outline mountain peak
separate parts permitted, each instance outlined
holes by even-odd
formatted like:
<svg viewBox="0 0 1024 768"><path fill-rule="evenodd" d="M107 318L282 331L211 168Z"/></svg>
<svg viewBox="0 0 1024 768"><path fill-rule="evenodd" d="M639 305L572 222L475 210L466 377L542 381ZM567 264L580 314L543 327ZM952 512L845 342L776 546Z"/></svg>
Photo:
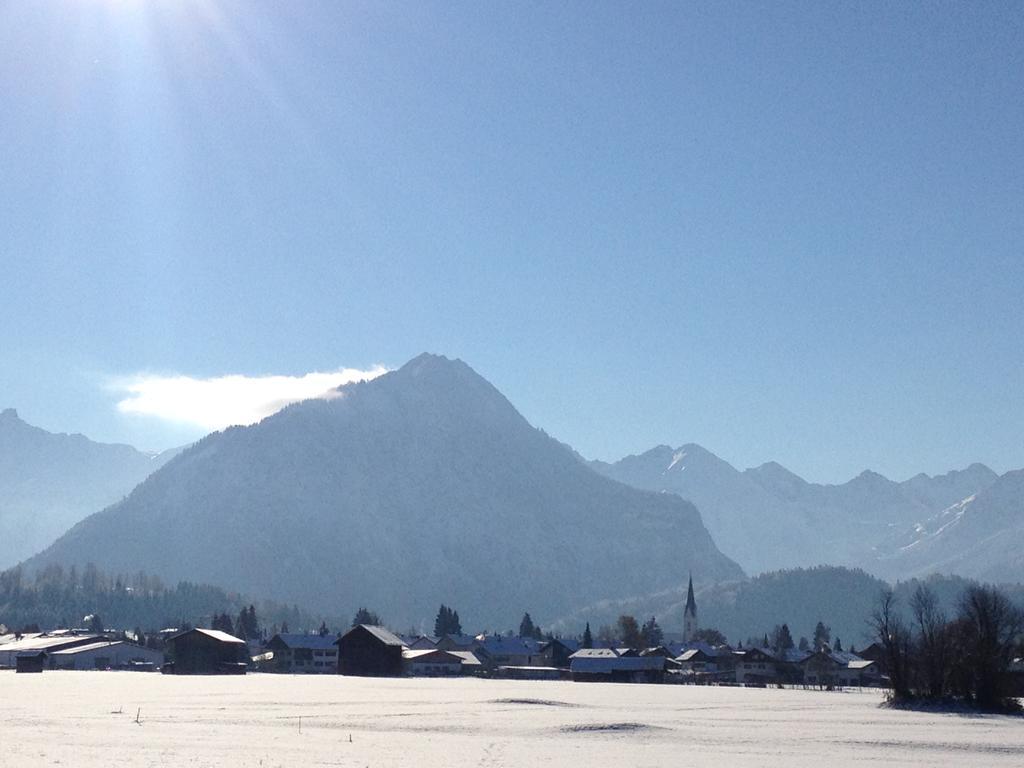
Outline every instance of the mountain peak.
<svg viewBox="0 0 1024 768"><path fill-rule="evenodd" d="M463 361L457 358L452 359L442 355L427 353L423 353L408 361L394 372L401 377L425 377L476 379L485 380Z"/></svg>
<svg viewBox="0 0 1024 768"><path fill-rule="evenodd" d="M189 578L339 614L350 612L358 599L402 621L417 622L439 592L484 624L500 621L502 606L529 604L539 615L558 616L592 602L665 589L678 582L680 566L723 579L743 572L715 547L695 507L675 495L642 492L610 481L586 469L564 446L528 424L503 395L463 361L422 354L400 368L366 382L347 385L341 397L301 402L257 424L214 434L143 482L123 502L87 519L32 562L93 563L117 571L136 571L135 562L168 581ZM220 545L240 524L260 530L260 536L237 537L229 548ZM497 519L517 532L515 536L489 536ZM112 531L140 531L109 547ZM567 590L545 590L543 584L573 582L581 585ZM187 532L199 526L205 531L201 538ZM268 568L246 568L252 562L268 563ZM516 578L509 578L508 563L515 563ZM650 569L632 568L639 561Z"/></svg>
<svg viewBox="0 0 1024 768"><path fill-rule="evenodd" d="M0 414L0 419L20 420L16 409L12 408L5 408Z"/></svg>
<svg viewBox="0 0 1024 768"><path fill-rule="evenodd" d="M781 482L794 483L802 485L807 485L806 481L776 461L769 461L755 468L746 470L745 473L765 479L777 482Z"/></svg>

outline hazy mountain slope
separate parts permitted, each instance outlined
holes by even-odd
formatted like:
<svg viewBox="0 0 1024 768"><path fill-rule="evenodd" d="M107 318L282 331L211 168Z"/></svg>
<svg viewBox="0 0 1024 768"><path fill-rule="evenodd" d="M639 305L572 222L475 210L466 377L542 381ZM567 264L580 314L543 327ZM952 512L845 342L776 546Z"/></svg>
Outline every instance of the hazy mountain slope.
<svg viewBox="0 0 1024 768"><path fill-rule="evenodd" d="M725 461L698 445L686 444L677 449L659 446L638 456L629 456L613 464L592 461L591 466L602 474L635 487L654 491L675 493L693 502L701 512L704 522L720 549L741 564L748 571L755 572L787 564L814 562L813 554L806 551L814 545L811 528L800 507L775 503L774 497L760 485Z"/></svg>
<svg viewBox="0 0 1024 768"><path fill-rule="evenodd" d="M705 585L696 592L699 626L720 629L733 644L770 633L775 625L787 623L795 642L802 636L811 639L815 625L819 620L831 627L833 640L838 637L848 649L852 644L861 649L872 640L869 619L887 582L858 569L830 566L818 566L768 572L749 579ZM680 633L686 595L685 584L658 594L620 601L605 601L584 607L554 623L555 630L571 633L588 620L594 630L603 624L613 624L619 615L629 614L643 620L653 615L667 632ZM958 599L971 581L958 576L932 576L923 580L911 579L893 585L898 609L909 622L911 598L921 580L932 590L947 615L955 614ZM1012 600L1024 608L1024 586L1017 584L1000 586Z"/></svg>
<svg viewBox="0 0 1024 768"><path fill-rule="evenodd" d="M683 582L689 569L706 580L741 576L740 568L717 550L694 507L675 496L640 492L592 472L562 445L528 424L498 391L463 363L427 354L373 381L342 387L336 399L305 401L251 426L208 436L137 488L128 499L85 520L29 564L94 562L111 571L143 569L167 579L189 578L339 614L366 604L396 625L431 619L442 601L457 608L464 621L476 626L504 626L527 610L541 621L597 599L648 593Z"/></svg>
<svg viewBox="0 0 1024 768"><path fill-rule="evenodd" d="M23 422L12 408L0 412L0 568L8 566L39 551L88 515L122 498L150 474L159 468L174 455L174 451L154 455L141 452L130 446L96 443L79 434L54 434Z"/></svg>
<svg viewBox="0 0 1024 768"><path fill-rule="evenodd" d="M964 470L932 478L921 474L901 484L868 470L843 485L822 485L807 482L775 462L741 472L702 447L688 443L677 450L661 445L639 456L629 456L616 463L590 462L590 466L603 474L639 488L675 493L694 502L720 549L752 572L826 562L861 567L875 572L876 547L891 549L890 539L901 536L914 522L927 518L954 501L990 486L997 475L979 463Z"/></svg>
<svg viewBox="0 0 1024 768"><path fill-rule="evenodd" d="M904 575L922 575L933 572L953 573L989 581L1024 581L1024 469L1002 475L989 487L947 508L938 514L913 526L883 551L879 567L882 572Z"/></svg>
<svg viewBox="0 0 1024 768"><path fill-rule="evenodd" d="M907 494L918 500L930 509L941 510L959 502L971 495L979 492L993 485L1000 476L983 464L975 463L963 470L955 470L942 475L931 477L922 473L899 484Z"/></svg>

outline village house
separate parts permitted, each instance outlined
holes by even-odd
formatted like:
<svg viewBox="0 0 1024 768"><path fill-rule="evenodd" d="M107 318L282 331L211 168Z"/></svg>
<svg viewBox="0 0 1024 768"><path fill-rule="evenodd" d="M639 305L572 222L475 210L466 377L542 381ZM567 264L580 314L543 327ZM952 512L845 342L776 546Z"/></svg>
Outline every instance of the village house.
<svg viewBox="0 0 1024 768"><path fill-rule="evenodd" d="M684 674L691 675L713 675L719 672L718 662L719 654L710 649L706 650L701 648L692 648L682 652L675 660Z"/></svg>
<svg viewBox="0 0 1024 768"><path fill-rule="evenodd" d="M461 659L461 674L466 675L476 675L481 674L484 670L484 666L474 652L470 651L446 651L449 653Z"/></svg>
<svg viewBox="0 0 1024 768"><path fill-rule="evenodd" d="M403 650L402 655L405 667L405 674L412 676L457 676L462 674L462 657L455 652L450 652L432 648L434 649Z"/></svg>
<svg viewBox="0 0 1024 768"><path fill-rule="evenodd" d="M268 669L276 672L298 674L333 674L337 672L338 660L338 650L335 637L331 635L279 633L272 637L266 647L274 654Z"/></svg>
<svg viewBox="0 0 1024 768"><path fill-rule="evenodd" d="M776 667L776 660L767 649L757 648L751 648L746 650L733 652L736 656L735 671L735 682L745 685L763 685L776 683L780 680Z"/></svg>
<svg viewBox="0 0 1024 768"><path fill-rule="evenodd" d="M528 667L541 665L540 643L531 638L511 637L496 635L488 635L482 637L478 637L476 645L473 649L485 664L493 668L504 667Z"/></svg>
<svg viewBox="0 0 1024 768"><path fill-rule="evenodd" d="M480 646L480 642L477 637L469 635L460 635L446 634L437 640L435 647L442 650L449 651L474 651Z"/></svg>
<svg viewBox="0 0 1024 768"><path fill-rule="evenodd" d="M406 635L401 637L409 650L431 650L437 647L437 639L424 635Z"/></svg>
<svg viewBox="0 0 1024 768"><path fill-rule="evenodd" d="M660 655L641 656L630 649L581 649L570 656L570 672L572 680L579 682L616 682L659 683L663 681L666 667L666 658Z"/></svg>
<svg viewBox="0 0 1024 768"><path fill-rule="evenodd" d="M807 685L816 685L824 687L844 687L877 685L880 679L876 662L862 658L853 653L833 651L826 647L807 657L801 662L803 683Z"/></svg>
<svg viewBox="0 0 1024 768"><path fill-rule="evenodd" d="M578 641L569 639L555 638L540 647L537 654L538 662L541 666L568 669L570 665L570 656L580 649Z"/></svg>
<svg viewBox="0 0 1024 768"><path fill-rule="evenodd" d="M403 649L405 651L403 640L388 630L379 626L360 624L350 630L335 641L338 648L338 671L341 675L398 677L403 675L404 669Z"/></svg>
<svg viewBox="0 0 1024 768"><path fill-rule="evenodd" d="M245 674L248 663L246 641L221 631L201 628L197 628L176 634L167 640L167 654L169 661L164 664L162 671L169 674Z"/></svg>

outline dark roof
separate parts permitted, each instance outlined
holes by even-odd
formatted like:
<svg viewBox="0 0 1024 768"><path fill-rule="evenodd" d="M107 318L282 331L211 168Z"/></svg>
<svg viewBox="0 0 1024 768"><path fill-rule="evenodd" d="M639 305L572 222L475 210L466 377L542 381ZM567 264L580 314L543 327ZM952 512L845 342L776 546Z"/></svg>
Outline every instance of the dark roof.
<svg viewBox="0 0 1024 768"><path fill-rule="evenodd" d="M477 638L471 635L457 634L446 634L437 640L437 644L446 641L457 646L467 648L479 644Z"/></svg>
<svg viewBox="0 0 1024 768"><path fill-rule="evenodd" d="M491 655L512 655L533 654L538 652L538 643L531 638L509 637L492 635L486 637L481 644L483 649Z"/></svg>
<svg viewBox="0 0 1024 768"><path fill-rule="evenodd" d="M335 644L357 630L363 630L369 633L382 643L389 646L405 647L402 639L390 631L382 627L374 625L360 624L350 630L341 639L333 641Z"/></svg>
<svg viewBox="0 0 1024 768"><path fill-rule="evenodd" d="M302 649L333 650L337 638L332 635L327 635L291 633L278 633L268 642L268 646L280 644L290 649Z"/></svg>
<svg viewBox="0 0 1024 768"><path fill-rule="evenodd" d="M607 674L616 671L628 672L651 671L663 671L667 660L659 656L645 657L595 656L575 654L570 661L570 667L573 672Z"/></svg>
<svg viewBox="0 0 1024 768"><path fill-rule="evenodd" d="M579 641L571 638L553 638L552 640L542 645L539 650L540 653L545 652L548 648L557 643L562 646L571 653L579 650L581 646Z"/></svg>

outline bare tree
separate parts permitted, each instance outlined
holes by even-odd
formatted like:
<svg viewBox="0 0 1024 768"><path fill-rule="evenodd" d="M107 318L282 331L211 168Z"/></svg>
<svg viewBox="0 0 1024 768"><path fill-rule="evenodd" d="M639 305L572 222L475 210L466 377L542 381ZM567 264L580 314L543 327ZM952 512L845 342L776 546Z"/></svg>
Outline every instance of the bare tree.
<svg viewBox="0 0 1024 768"><path fill-rule="evenodd" d="M1009 665L1024 628L1024 616L1001 591L993 587L976 585L968 588L961 597L958 614L957 631L960 648L959 662L962 666L964 679L970 685L976 704L982 709L1002 709L1011 701L1007 687Z"/></svg>
<svg viewBox="0 0 1024 768"><path fill-rule="evenodd" d="M878 642L884 650L886 666L893 698L897 701L906 701L912 699L912 692L910 686L910 675L911 637L898 612L894 592L889 588L885 588L880 594L877 605L871 616L870 622Z"/></svg>
<svg viewBox="0 0 1024 768"><path fill-rule="evenodd" d="M911 607L916 627L916 667L913 671L915 678L915 687L918 691L931 698L943 698L948 692L949 669L952 659L952 631L933 591L924 584L919 584L911 599Z"/></svg>

